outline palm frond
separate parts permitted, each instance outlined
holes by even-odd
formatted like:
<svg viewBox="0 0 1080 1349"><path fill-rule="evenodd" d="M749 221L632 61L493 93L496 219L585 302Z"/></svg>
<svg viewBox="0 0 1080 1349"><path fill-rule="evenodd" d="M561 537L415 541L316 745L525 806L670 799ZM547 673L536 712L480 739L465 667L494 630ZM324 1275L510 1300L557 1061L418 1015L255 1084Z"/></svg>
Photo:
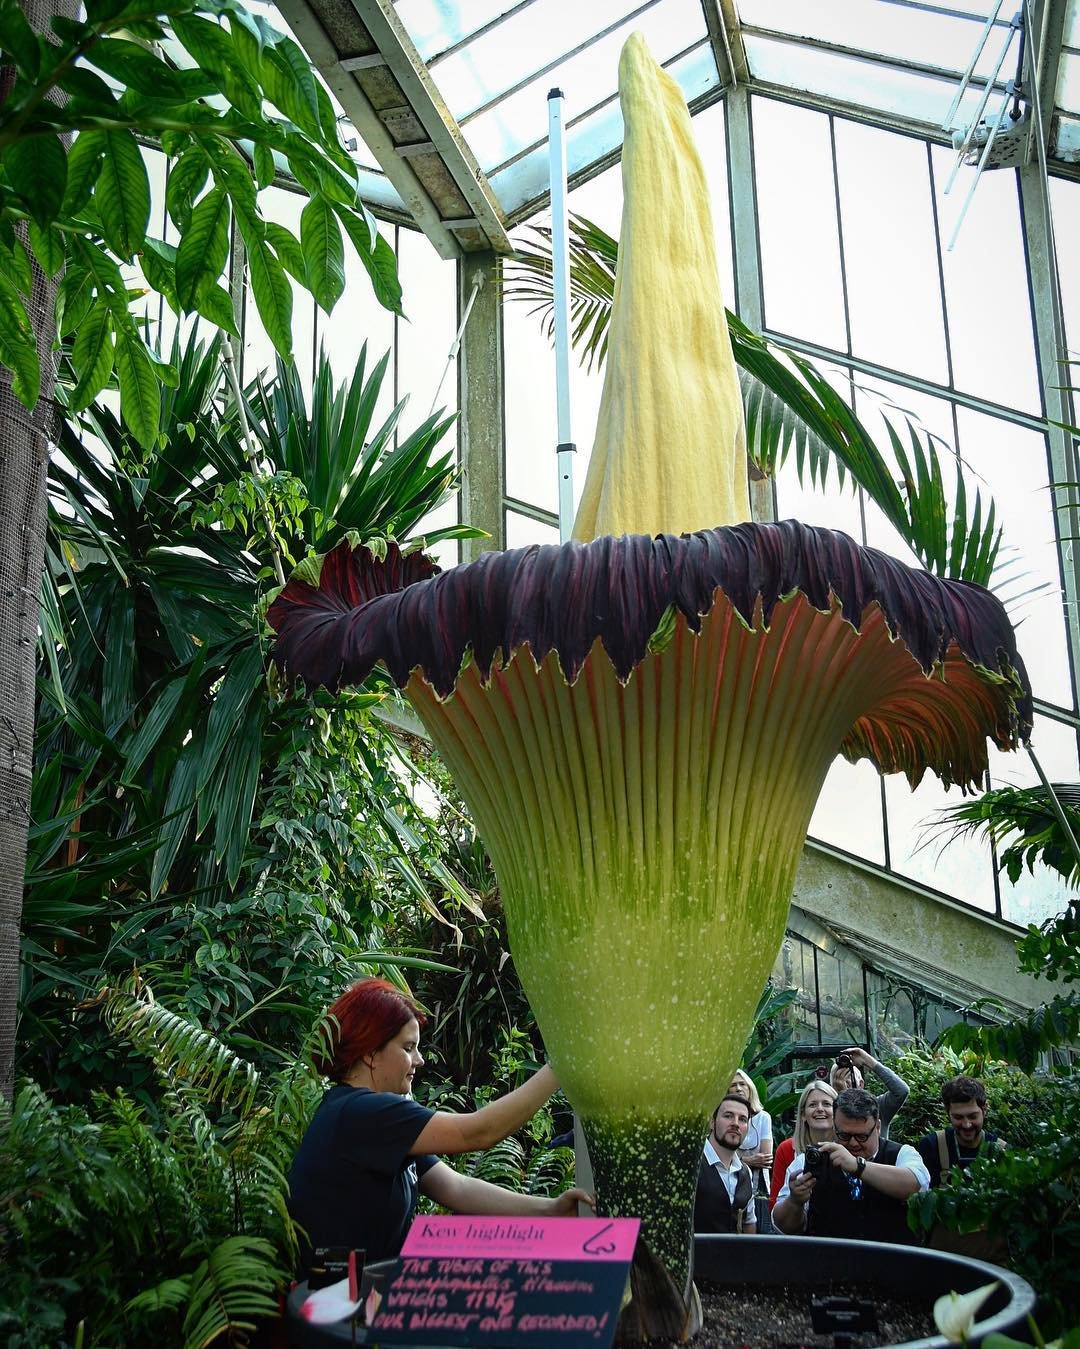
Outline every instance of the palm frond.
<svg viewBox="0 0 1080 1349"><path fill-rule="evenodd" d="M869 496L927 569L940 575L989 584L1001 538L992 502L985 506L978 490L970 507L961 462L950 455L957 482L950 500L936 439L898 409L882 410L892 462L880 451L863 423L815 365L797 352L759 337L729 311L728 324L743 395L750 457L762 473L772 477L793 452L800 481L823 487L832 468L841 486L848 478ZM570 218L571 339L587 368L603 365L614 290L618 243L593 223L579 215ZM553 324L550 229L535 228L531 244L520 247L505 270L504 291L508 297L528 304L550 334Z"/></svg>
<svg viewBox="0 0 1080 1349"><path fill-rule="evenodd" d="M929 837L947 843L954 838L983 835L992 842L999 856L999 864L1014 885L1026 869L1033 874L1037 863L1041 862L1062 876L1071 887L1080 884L1080 862L1062 826L1049 793L1043 785L1022 788L1012 787L996 788L975 799L961 801L939 812ZM1052 790L1075 835L1080 835L1080 784L1074 783L1052 784Z"/></svg>

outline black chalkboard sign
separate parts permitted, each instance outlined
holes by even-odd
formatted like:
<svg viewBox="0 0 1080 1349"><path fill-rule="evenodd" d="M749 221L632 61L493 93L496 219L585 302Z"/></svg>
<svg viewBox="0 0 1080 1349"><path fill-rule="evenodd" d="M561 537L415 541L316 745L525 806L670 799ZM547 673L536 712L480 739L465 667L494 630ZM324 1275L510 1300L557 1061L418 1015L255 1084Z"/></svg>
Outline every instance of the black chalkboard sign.
<svg viewBox="0 0 1080 1349"><path fill-rule="evenodd" d="M627 1264L617 1261L550 1261L534 1258L424 1257L404 1257L394 1263L381 1286L382 1297L366 1328L366 1341L393 1344L461 1345L574 1349L607 1349L613 1338L627 1275Z"/></svg>

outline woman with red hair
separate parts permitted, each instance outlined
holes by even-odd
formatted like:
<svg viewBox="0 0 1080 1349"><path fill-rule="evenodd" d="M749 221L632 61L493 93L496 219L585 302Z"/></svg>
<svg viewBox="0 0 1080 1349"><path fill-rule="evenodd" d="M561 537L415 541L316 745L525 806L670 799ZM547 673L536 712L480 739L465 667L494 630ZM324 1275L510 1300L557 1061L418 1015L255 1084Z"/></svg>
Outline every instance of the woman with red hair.
<svg viewBox="0 0 1080 1349"><path fill-rule="evenodd" d="M519 1129L559 1087L550 1066L543 1067L518 1089L468 1115L431 1110L410 1099L415 1072L424 1062L419 1049L420 1028L427 1020L411 1000L385 980L370 977L350 986L331 1006L325 1019L324 1051L315 1057L315 1067L333 1081L305 1134L289 1174L290 1212L307 1237L302 1253L306 1267L315 1248L333 1246L364 1250L368 1262L397 1256L410 1225L420 1189L446 1209L470 1214L574 1216L579 1201L592 1202L575 1188L554 1199L519 1194L455 1171L433 1154L459 1154L485 1149Z"/></svg>

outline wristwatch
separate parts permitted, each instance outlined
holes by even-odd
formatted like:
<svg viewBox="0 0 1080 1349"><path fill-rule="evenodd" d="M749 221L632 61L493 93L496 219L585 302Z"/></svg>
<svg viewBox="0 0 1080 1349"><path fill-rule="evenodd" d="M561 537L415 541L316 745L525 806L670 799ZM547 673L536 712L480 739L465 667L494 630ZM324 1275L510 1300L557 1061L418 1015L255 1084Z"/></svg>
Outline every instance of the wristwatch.
<svg viewBox="0 0 1080 1349"><path fill-rule="evenodd" d="M862 1176L866 1166L866 1158L860 1155L856 1160L856 1177L859 1178Z"/></svg>

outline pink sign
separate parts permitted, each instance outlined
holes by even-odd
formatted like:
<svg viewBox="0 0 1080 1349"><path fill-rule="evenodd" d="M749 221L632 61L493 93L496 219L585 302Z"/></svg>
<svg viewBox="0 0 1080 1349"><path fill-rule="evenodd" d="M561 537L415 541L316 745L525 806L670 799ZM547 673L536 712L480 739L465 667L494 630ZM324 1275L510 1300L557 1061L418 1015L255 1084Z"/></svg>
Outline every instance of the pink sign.
<svg viewBox="0 0 1080 1349"><path fill-rule="evenodd" d="M402 1257L515 1258L537 1258L545 1260L632 1262L640 1221L636 1218L567 1217L535 1219L522 1217L440 1216L421 1215L414 1219L401 1251Z"/></svg>

